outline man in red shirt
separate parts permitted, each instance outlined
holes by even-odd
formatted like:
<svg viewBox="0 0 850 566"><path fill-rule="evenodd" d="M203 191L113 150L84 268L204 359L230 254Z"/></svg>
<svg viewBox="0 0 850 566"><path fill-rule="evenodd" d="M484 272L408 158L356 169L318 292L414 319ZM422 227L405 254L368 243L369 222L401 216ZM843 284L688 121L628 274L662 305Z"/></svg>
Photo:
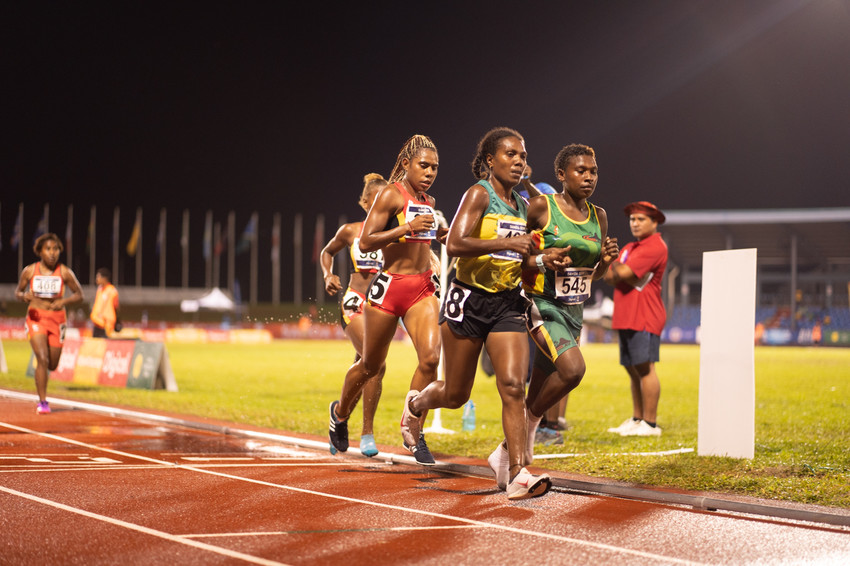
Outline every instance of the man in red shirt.
<svg viewBox="0 0 850 566"><path fill-rule="evenodd" d="M633 406L633 416L609 431L624 436L661 436L661 429L657 425L657 408L660 395L660 386L654 363L659 361L660 336L666 321L666 312L661 297L661 285L668 258L667 247L656 228L665 221L664 213L649 201L637 201L626 206L624 212L629 219L630 229L636 240L623 247L617 260L611 265L603 279L614 287L614 309L611 326L619 331L620 351L620 362L629 374Z"/></svg>

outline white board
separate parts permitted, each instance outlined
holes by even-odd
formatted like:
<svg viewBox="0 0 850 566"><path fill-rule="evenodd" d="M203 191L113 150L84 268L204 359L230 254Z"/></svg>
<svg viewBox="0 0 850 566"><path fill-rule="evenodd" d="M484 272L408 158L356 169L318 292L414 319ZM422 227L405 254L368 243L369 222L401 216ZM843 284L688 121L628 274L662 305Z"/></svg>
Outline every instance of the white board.
<svg viewBox="0 0 850 566"><path fill-rule="evenodd" d="M757 249L742 249L710 252L703 253L702 297L701 302L699 405L698 422L698 454L752 459L754 455L755 402L754 344Z"/></svg>

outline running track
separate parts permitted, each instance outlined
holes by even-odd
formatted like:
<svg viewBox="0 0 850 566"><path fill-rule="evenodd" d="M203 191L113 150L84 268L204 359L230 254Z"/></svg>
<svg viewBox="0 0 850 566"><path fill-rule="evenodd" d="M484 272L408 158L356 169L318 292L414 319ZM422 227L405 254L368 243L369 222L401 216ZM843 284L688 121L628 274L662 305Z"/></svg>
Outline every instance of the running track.
<svg viewBox="0 0 850 566"><path fill-rule="evenodd" d="M52 399L53 414L36 416L32 396L0 390L0 564L305 564L412 564L423 565L514 564L847 564L850 559L850 512L837 514L838 524L809 522L610 497L558 487L542 498L511 503L496 489L483 461L438 457L446 465L437 470L418 467L405 453L386 446L378 459L366 459L353 450L343 457L329 455L321 438L295 438L273 431L104 408Z"/></svg>

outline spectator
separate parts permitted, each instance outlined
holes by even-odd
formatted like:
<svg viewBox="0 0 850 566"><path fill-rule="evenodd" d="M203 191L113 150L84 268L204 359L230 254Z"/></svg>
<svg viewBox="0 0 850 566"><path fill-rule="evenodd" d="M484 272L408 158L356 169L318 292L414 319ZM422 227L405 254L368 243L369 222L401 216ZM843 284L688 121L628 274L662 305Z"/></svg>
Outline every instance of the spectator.
<svg viewBox="0 0 850 566"><path fill-rule="evenodd" d="M91 310L90 318L94 325L92 336L96 338L107 338L115 332L120 331L120 327L116 328L118 324L119 300L119 293L111 281L111 271L107 268L99 268L96 273L95 280L97 287L96 296Z"/></svg>
<svg viewBox="0 0 850 566"><path fill-rule="evenodd" d="M666 321L666 313L661 297L661 285L668 258L667 247L656 228L666 220L663 212L647 200L628 204L623 211L629 219L630 230L637 240L624 246L617 261L613 263L605 276L605 281L614 286L614 309L611 327L619 331L620 362L629 374L634 415L617 427L607 430L624 436L660 436L662 431L657 425L657 410L660 394L660 385L654 364L659 361L660 336Z"/></svg>

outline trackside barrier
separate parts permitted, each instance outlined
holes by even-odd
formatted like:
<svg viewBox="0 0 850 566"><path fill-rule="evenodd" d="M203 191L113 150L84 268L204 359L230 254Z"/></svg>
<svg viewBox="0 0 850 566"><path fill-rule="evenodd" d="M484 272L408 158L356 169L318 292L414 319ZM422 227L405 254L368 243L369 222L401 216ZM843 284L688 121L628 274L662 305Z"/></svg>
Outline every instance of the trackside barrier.
<svg viewBox="0 0 850 566"><path fill-rule="evenodd" d="M174 392L178 391L176 380L171 367L167 350L162 342L147 342L140 340L120 340L92 338L66 338L57 369L50 373L50 379L84 385L147 389L163 389ZM25 374L33 377L37 361L32 354Z"/></svg>

